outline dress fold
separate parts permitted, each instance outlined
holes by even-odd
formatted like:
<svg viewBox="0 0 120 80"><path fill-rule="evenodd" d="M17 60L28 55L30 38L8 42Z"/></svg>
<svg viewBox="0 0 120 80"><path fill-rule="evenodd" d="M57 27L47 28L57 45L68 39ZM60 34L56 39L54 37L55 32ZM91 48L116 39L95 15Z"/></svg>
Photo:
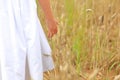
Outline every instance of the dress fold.
<svg viewBox="0 0 120 80"><path fill-rule="evenodd" d="M49 44L43 29L41 24L37 15L37 5L35 0L0 0L0 80L31 80L43 80L43 72L50 70L51 70L54 68L54 64L51 53L52 52ZM25 69L29 69L29 71L27 70ZM28 64L28 66L25 65ZM29 76L26 75L30 74L29 75ZM27 63L26 61L27 59ZM26 78L27 77L29 78Z"/></svg>

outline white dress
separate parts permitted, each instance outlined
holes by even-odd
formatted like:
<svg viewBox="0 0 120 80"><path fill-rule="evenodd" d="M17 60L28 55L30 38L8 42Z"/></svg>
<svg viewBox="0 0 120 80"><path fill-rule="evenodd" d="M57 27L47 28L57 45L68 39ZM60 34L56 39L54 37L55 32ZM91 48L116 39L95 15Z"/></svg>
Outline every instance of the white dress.
<svg viewBox="0 0 120 80"><path fill-rule="evenodd" d="M37 14L37 8L36 1L34 0L0 0L0 80L43 80L43 72L54 68L54 64L51 55L51 49L49 45L45 35L42 28L41 24L39 21ZM26 64L28 64L28 67L26 67ZM28 73L30 74L29 78L28 76ZM28 72L28 68L29 68L29 72ZM29 63L26 63L27 62ZM27 75L26 74L27 72Z"/></svg>

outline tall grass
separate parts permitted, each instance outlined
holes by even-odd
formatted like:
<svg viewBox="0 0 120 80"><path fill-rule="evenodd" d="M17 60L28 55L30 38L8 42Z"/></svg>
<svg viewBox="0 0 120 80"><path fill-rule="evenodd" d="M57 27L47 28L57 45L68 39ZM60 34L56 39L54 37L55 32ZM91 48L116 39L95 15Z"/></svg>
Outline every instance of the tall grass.
<svg viewBox="0 0 120 80"><path fill-rule="evenodd" d="M58 34L49 41L52 47L53 51L53 56L55 64L56 67L54 71L50 72L47 73L49 74L45 74L45 80L114 80L115 77L119 78L120 70L120 4L119 6L120 0L64 0L66 1L58 0L51 0L51 7L55 16L59 23L58 30L59 28ZM45 21L43 16L43 12L39 9L38 12L42 24L46 31L46 26Z"/></svg>

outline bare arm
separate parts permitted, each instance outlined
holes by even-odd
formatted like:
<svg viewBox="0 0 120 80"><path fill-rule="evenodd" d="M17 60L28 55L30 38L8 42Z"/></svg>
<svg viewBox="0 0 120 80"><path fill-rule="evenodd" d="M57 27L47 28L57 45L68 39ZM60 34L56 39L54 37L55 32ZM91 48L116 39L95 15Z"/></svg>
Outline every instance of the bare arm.
<svg viewBox="0 0 120 80"><path fill-rule="evenodd" d="M57 33L57 22L56 22L52 13L52 11L50 7L50 1L48 0L39 0L39 3L44 12L47 22L48 26L49 33L48 31L48 37L52 37L53 35Z"/></svg>
<svg viewBox="0 0 120 80"><path fill-rule="evenodd" d="M45 17L48 19L53 19L54 18L50 7L50 1L48 0L39 0L39 2L45 14Z"/></svg>

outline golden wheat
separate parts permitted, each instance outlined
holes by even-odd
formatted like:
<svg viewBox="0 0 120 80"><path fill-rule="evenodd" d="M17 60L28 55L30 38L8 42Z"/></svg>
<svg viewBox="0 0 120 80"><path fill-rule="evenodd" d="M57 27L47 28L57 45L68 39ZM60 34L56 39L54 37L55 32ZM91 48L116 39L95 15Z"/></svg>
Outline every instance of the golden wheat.
<svg viewBox="0 0 120 80"><path fill-rule="evenodd" d="M64 0L51 0L51 7L55 16L59 23L58 30L59 28L58 34L55 36L50 40L49 41L51 46L53 50L53 56L55 64L55 70L47 73L45 73L45 80L112 80L117 77L118 78L120 71L120 0ZM42 11L38 8L38 13L40 17L41 22L46 30L46 26Z"/></svg>

